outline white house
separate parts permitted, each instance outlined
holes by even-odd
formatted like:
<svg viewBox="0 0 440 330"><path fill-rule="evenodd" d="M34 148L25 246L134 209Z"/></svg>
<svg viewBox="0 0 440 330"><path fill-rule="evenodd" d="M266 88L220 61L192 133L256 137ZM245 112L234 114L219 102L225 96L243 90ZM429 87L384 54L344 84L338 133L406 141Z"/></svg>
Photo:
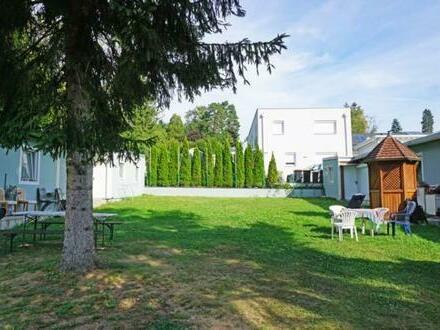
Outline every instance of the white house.
<svg viewBox="0 0 440 330"><path fill-rule="evenodd" d="M266 171L273 152L275 157L278 170L282 173L282 177L285 181L288 174L293 174L295 170L308 170L322 164L322 160L328 157L335 156L352 157L351 115L350 109L344 108L261 108L256 110L246 142L253 146L258 146L263 152Z"/></svg>
<svg viewBox="0 0 440 330"><path fill-rule="evenodd" d="M66 162L64 158L54 160L51 156L35 150L29 149L7 150L0 148L0 178L1 182L0 189L11 185L19 187L23 189L28 200L35 200L37 188L41 187L53 192L55 188L61 188L65 193L66 189ZM141 157L137 163L125 161L116 162L115 166L101 164L94 167L93 174L94 185L93 188L93 196L94 200L102 200L117 199L130 196L141 195L144 187L145 165L144 157Z"/></svg>

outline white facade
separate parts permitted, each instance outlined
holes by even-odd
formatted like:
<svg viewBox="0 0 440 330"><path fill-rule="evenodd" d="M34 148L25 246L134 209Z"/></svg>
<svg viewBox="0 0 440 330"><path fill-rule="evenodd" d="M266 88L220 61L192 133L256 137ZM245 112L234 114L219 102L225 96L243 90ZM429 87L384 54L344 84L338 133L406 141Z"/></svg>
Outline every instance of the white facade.
<svg viewBox="0 0 440 330"><path fill-rule="evenodd" d="M352 142L350 109L344 108L266 108L264 109L257 109L246 142L253 146L258 146L263 152L266 171L273 152L275 157L278 170L282 173L282 177L285 181L287 176L297 170L307 170L316 165L321 165L324 158L335 156L352 157Z"/></svg>
<svg viewBox="0 0 440 330"><path fill-rule="evenodd" d="M145 171L145 160L143 156L136 163L125 161L115 161L114 166L107 164L95 165L93 172L93 198L96 200L103 199L107 200L112 199L116 199L140 195L143 194L144 189Z"/></svg>

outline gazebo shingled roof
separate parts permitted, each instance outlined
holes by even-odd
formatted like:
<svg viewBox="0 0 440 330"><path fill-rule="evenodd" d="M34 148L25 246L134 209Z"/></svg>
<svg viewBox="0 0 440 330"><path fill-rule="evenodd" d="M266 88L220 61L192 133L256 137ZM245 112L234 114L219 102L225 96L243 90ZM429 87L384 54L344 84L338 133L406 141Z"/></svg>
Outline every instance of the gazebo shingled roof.
<svg viewBox="0 0 440 330"><path fill-rule="evenodd" d="M389 134L389 135L382 140L369 154L362 159L363 162L388 161L396 161L401 160L412 161L416 161L420 160L418 156L412 150Z"/></svg>

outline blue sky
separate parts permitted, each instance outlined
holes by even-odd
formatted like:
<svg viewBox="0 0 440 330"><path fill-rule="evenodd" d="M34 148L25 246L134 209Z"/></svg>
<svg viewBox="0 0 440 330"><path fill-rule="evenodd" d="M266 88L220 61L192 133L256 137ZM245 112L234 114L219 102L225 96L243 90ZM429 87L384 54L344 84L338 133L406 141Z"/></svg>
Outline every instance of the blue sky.
<svg viewBox="0 0 440 330"><path fill-rule="evenodd" d="M254 41L271 39L278 33L287 33L291 36L287 41L288 50L273 59L276 68L272 75L263 72L258 77L254 71L248 71L251 86L240 85L237 92L215 90L204 94L192 103L173 101L164 118L166 121L172 113L184 114L187 110L199 105L228 100L236 106L241 123L241 136L245 139L256 107L340 107L346 102L355 101L363 106L369 116L373 116L381 132L388 130L393 118L398 118L405 130L420 130L421 112L427 107L433 111L435 122L435 130L440 130L440 1L416 0L385 1L373 0L332 0L328 1L308 0L241 0L247 14L245 18L229 20L232 25L226 33L209 39L235 41L247 37Z"/></svg>

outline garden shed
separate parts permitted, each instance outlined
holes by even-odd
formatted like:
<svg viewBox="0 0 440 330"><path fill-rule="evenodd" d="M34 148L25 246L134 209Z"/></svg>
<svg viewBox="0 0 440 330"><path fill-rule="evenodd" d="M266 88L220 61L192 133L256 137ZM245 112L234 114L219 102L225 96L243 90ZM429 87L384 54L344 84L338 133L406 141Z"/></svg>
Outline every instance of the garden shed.
<svg viewBox="0 0 440 330"><path fill-rule="evenodd" d="M395 212L399 210L406 199L415 199L417 188L417 168L419 160L418 156L410 149L396 139L389 133L362 161L368 164L369 176L370 198L370 204L372 208L381 207L389 208L391 212Z"/></svg>

